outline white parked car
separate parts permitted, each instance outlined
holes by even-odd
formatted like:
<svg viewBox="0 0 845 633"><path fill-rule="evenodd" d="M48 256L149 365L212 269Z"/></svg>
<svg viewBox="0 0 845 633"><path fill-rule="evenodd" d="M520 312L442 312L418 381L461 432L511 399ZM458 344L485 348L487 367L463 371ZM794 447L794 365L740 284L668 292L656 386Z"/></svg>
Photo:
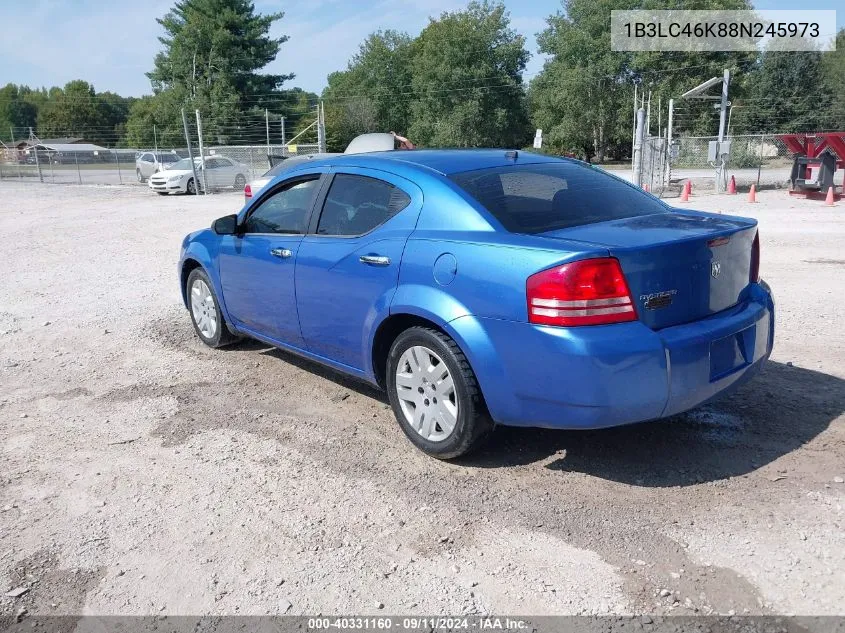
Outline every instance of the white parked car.
<svg viewBox="0 0 845 633"><path fill-rule="evenodd" d="M142 152L136 156L136 175L138 182L144 182L150 178L153 174L167 169L180 160L180 157L174 152Z"/></svg>
<svg viewBox="0 0 845 633"><path fill-rule="evenodd" d="M208 189L218 189L231 187L237 190L243 190L246 184L246 174L250 173L248 167L231 159L221 156L213 156L205 158L205 175L202 169L202 162L200 158L194 158L196 173L199 183L194 182L194 173L191 167L190 159L182 159L166 170L155 174L149 179L149 188L159 194L180 193L195 194L203 189L203 179L207 180Z"/></svg>

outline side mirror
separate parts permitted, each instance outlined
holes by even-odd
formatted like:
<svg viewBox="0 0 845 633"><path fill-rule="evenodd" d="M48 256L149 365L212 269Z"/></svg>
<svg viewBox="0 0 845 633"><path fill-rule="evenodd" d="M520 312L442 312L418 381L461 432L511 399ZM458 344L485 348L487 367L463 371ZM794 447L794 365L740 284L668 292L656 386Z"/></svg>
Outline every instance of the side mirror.
<svg viewBox="0 0 845 633"><path fill-rule="evenodd" d="M219 218L213 222L211 227L214 232L219 235L234 235L237 231L237 224L238 216L234 214Z"/></svg>

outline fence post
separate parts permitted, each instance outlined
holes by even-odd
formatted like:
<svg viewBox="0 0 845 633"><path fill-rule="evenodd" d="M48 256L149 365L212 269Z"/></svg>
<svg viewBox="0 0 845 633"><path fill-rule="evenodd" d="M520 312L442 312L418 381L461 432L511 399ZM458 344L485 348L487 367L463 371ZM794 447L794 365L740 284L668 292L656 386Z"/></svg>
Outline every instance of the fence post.
<svg viewBox="0 0 845 633"><path fill-rule="evenodd" d="M265 108L265 120L266 142L268 160L269 162L269 157L271 153L270 135L269 126L269 116L268 109Z"/></svg>
<svg viewBox="0 0 845 633"><path fill-rule="evenodd" d="M38 145L36 144L34 149L35 155L35 159L36 167L39 177L39 181L43 184L43 176L41 171L39 155L38 154ZM30 140L33 140L35 138L33 132L32 127L29 128L30 134Z"/></svg>
<svg viewBox="0 0 845 633"><path fill-rule="evenodd" d="M760 186L761 170L763 159L764 146L765 138L765 134L761 134L760 152L758 164L758 171L757 178L756 187L758 190Z"/></svg>
<svg viewBox="0 0 845 633"><path fill-rule="evenodd" d="M208 195L207 170L206 170L204 154L203 141L202 125L200 111L198 108L196 114L198 138L198 142L200 158L200 162L202 170L203 182L203 195Z"/></svg>
<svg viewBox="0 0 845 633"><path fill-rule="evenodd" d="M633 181L636 186L641 186L642 178L641 170L642 166L643 134L644 134L645 112L641 107L637 112L636 125L636 129L633 160Z"/></svg>
<svg viewBox="0 0 845 633"><path fill-rule="evenodd" d="M111 152L115 158L117 164L119 177L119 182L122 186L122 176L120 171L119 156L117 152L113 150L111 150Z"/></svg>
<svg viewBox="0 0 845 633"><path fill-rule="evenodd" d="M189 134L186 114L184 108L182 108L181 113L188 154L192 170L195 189L195 193L198 193L199 182L196 171L196 167L193 156Z"/></svg>
<svg viewBox="0 0 845 633"><path fill-rule="evenodd" d="M78 180L79 184L82 184L80 167L79 166L78 156L78 152L75 151L74 154L78 175Z"/></svg>

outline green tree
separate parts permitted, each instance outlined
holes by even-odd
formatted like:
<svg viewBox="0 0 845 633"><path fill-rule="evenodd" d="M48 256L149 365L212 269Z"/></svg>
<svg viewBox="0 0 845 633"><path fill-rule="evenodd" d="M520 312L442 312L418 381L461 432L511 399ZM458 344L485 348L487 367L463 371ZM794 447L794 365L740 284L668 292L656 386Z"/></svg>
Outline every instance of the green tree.
<svg viewBox="0 0 845 633"><path fill-rule="evenodd" d="M547 18L548 28L538 35L538 51L549 56L541 73L531 82L530 97L534 121L537 127L543 129L549 148L560 153L574 151L601 162L608 147L618 140L625 128L620 112L631 113L633 79L626 80L630 67L631 55L610 51L610 11L621 7L613 0L568 0L563 3L563 11ZM627 127L630 131L630 118Z"/></svg>
<svg viewBox="0 0 845 633"><path fill-rule="evenodd" d="M825 123L826 129L838 131L845 130L845 90L845 29L840 29L837 34L835 51L826 52L822 54L822 80L824 87L824 91L830 95L829 107L824 110L829 118Z"/></svg>
<svg viewBox="0 0 845 633"><path fill-rule="evenodd" d="M157 22L165 29L165 36L159 38L164 48L155 58L153 70L148 74L156 97L167 110L166 117L179 120L178 104L184 103L192 109L199 108L206 115L205 127L213 134L214 128L230 122L244 109L268 107L282 84L292 78L292 74L262 74L258 72L275 58L287 36L272 37L268 34L272 25L284 16L281 12L264 15L256 14L254 5L248 0L179 0L171 11Z"/></svg>
<svg viewBox="0 0 845 633"><path fill-rule="evenodd" d="M764 51L759 67L754 75L753 88L746 103L739 101L738 118L744 128L750 132L807 132L829 129L833 94L831 87L825 81L822 52L792 52Z"/></svg>
<svg viewBox="0 0 845 633"><path fill-rule="evenodd" d="M349 63L347 70L329 74L328 85L323 94L326 104L327 134L327 144L333 151L342 151L353 137L361 133L394 130L401 133L407 131L409 123L411 76L411 39L407 34L389 30L372 33L362 44Z"/></svg>
<svg viewBox="0 0 845 633"><path fill-rule="evenodd" d="M659 101L664 109L670 98L675 98L708 78L720 75L725 68L733 71L732 98L742 95L745 88L747 72L753 68L756 56L751 53L719 52L639 52L635 53L612 51L610 45L611 10L636 9L726 9L746 10L752 8L748 0L563 0L560 11L546 19L549 26L538 36L539 51L549 56L542 71L530 84L530 98L534 123L542 129L551 149L558 152L575 151L589 158L604 160L606 152L613 151L619 159L622 152L630 150L633 115L633 92L636 85L640 94L652 93L652 113ZM718 119L709 102L688 101L678 104L679 115L676 119L676 129L699 134L716 134ZM651 133L657 134L657 117L653 115Z"/></svg>
<svg viewBox="0 0 845 633"><path fill-rule="evenodd" d="M61 136L77 136L104 145L116 145L118 138L114 127L125 120L125 111L117 111L113 109L115 94L105 100L98 95L92 85L82 80L73 80L61 88L52 88L48 98L38 113L38 133L41 138Z"/></svg>
<svg viewBox="0 0 845 633"><path fill-rule="evenodd" d="M37 121L37 107L25 98L24 90L29 90L27 88L10 83L0 89L0 138L5 138L12 135L11 129L15 127L15 135L18 139L31 126L35 126Z"/></svg>
<svg viewBox="0 0 845 633"><path fill-rule="evenodd" d="M529 54L525 48L524 38L510 28L509 15L501 3L470 2L465 11L442 14L439 19L432 20L413 43L411 67L412 100L410 109L411 123L408 136L416 143L429 146L488 147L520 147L529 139L527 108L522 76Z"/></svg>

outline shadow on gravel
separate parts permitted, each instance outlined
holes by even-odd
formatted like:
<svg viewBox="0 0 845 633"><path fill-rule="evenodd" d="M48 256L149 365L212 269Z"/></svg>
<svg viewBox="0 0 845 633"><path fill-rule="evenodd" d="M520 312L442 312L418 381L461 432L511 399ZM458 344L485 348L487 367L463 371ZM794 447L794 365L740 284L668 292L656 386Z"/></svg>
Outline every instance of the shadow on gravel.
<svg viewBox="0 0 845 633"><path fill-rule="evenodd" d="M227 349L238 351L259 351L262 355L276 358L309 373L330 381L338 385L384 403L388 403L387 397L384 392L373 387L367 383L353 378L313 361L283 350L269 346L261 342L253 340L245 340Z"/></svg>
<svg viewBox="0 0 845 633"><path fill-rule="evenodd" d="M802 446L827 428L845 409L845 380L816 371L769 362L763 373L730 396L713 404L665 420L594 431L562 431L498 427L484 449L458 462L465 465L492 468L530 464L560 454L559 458L545 465L549 470L580 472L612 481L649 487L686 486L746 474Z"/></svg>

